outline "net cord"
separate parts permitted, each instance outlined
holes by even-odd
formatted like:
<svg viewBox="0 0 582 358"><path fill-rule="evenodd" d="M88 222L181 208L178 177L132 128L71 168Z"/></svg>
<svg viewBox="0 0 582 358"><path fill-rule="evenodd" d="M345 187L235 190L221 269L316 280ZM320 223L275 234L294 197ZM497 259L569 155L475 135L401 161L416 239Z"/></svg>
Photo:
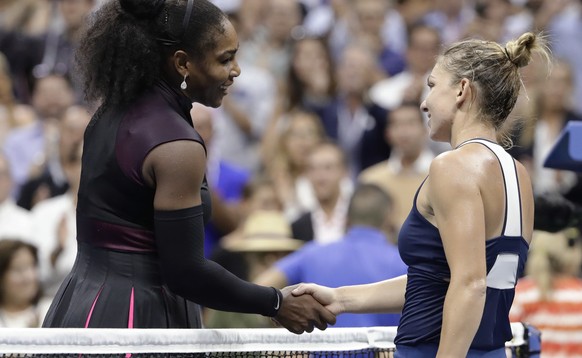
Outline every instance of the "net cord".
<svg viewBox="0 0 582 358"><path fill-rule="evenodd" d="M329 328L324 331L315 331L309 334L295 335L282 328L254 329L91 329L69 328L28 328L16 329L0 328L0 354L77 353L93 354L138 353L198 353L276 351L301 351L305 352L348 351L367 349L391 349L395 347L393 342L396 334L396 327L366 327L362 328ZM519 323L512 323L513 339L505 345L510 346L519 346L525 344L523 326Z"/></svg>

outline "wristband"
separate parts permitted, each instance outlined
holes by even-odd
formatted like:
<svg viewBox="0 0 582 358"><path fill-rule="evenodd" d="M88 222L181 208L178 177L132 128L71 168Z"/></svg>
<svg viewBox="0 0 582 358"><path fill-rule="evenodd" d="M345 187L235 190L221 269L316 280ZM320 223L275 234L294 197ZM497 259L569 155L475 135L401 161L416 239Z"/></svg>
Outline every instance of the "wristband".
<svg viewBox="0 0 582 358"><path fill-rule="evenodd" d="M274 313L273 317L275 317L278 313L281 307L283 300L283 295L281 291L280 290L273 287L271 287L275 290L276 296L276 301L274 307Z"/></svg>

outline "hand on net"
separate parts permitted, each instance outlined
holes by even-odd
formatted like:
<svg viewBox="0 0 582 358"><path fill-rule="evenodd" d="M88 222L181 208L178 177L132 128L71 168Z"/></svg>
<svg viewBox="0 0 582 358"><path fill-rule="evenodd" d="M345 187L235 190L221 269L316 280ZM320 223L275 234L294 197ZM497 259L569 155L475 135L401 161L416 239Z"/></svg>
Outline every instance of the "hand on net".
<svg viewBox="0 0 582 358"><path fill-rule="evenodd" d="M335 325L336 317L332 313L310 295L300 295L296 296L290 293L294 287L287 287L282 289L283 299L280 308L276 317L274 317L275 321L293 333L298 334L305 332L312 332L315 327L321 330L326 329L328 324Z"/></svg>
<svg viewBox="0 0 582 358"><path fill-rule="evenodd" d="M302 283L293 287L292 294L295 296L308 295L312 296L328 310L336 316L343 312L343 308L341 304L335 289L328 287L310 283L308 284Z"/></svg>

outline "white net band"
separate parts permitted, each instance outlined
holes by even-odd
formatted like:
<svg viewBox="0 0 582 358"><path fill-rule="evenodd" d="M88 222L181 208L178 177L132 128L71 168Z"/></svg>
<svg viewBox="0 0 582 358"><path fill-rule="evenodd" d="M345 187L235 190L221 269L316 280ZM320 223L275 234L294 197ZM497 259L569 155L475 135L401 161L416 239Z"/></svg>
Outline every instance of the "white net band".
<svg viewBox="0 0 582 358"><path fill-rule="evenodd" d="M286 351L319 352L328 351L342 352L369 349L393 349L396 327L368 327L364 328L329 328L324 331L315 331L309 334L295 335L284 329L275 328L271 329L78 329L72 328L0 329L0 354L52 354L75 353L96 354L151 353L198 353L231 352ZM522 324L512 324L514 340L507 342L507 346L521 346L526 342L523 336L524 330Z"/></svg>

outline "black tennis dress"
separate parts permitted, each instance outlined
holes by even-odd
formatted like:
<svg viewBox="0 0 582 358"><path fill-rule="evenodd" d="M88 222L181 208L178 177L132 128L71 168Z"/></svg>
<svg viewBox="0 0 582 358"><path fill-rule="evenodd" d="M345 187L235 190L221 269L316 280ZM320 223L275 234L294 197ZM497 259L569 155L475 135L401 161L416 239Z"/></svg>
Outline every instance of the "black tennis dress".
<svg viewBox="0 0 582 358"><path fill-rule="evenodd" d="M154 232L154 189L147 186L142 175L142 165L147 154L159 144L179 140L191 140L205 144L194 129L190 115L191 103L186 97L162 81L126 109L113 108L103 111L99 117L93 119L86 130L77 211L77 231L78 255L71 272L63 283L54 299L43 324L44 327L125 328L201 328L200 309L198 305L171 292L162 279ZM202 194L204 217L208 219L209 195L203 189ZM206 277L184 277L183 280L202 280Z"/></svg>

